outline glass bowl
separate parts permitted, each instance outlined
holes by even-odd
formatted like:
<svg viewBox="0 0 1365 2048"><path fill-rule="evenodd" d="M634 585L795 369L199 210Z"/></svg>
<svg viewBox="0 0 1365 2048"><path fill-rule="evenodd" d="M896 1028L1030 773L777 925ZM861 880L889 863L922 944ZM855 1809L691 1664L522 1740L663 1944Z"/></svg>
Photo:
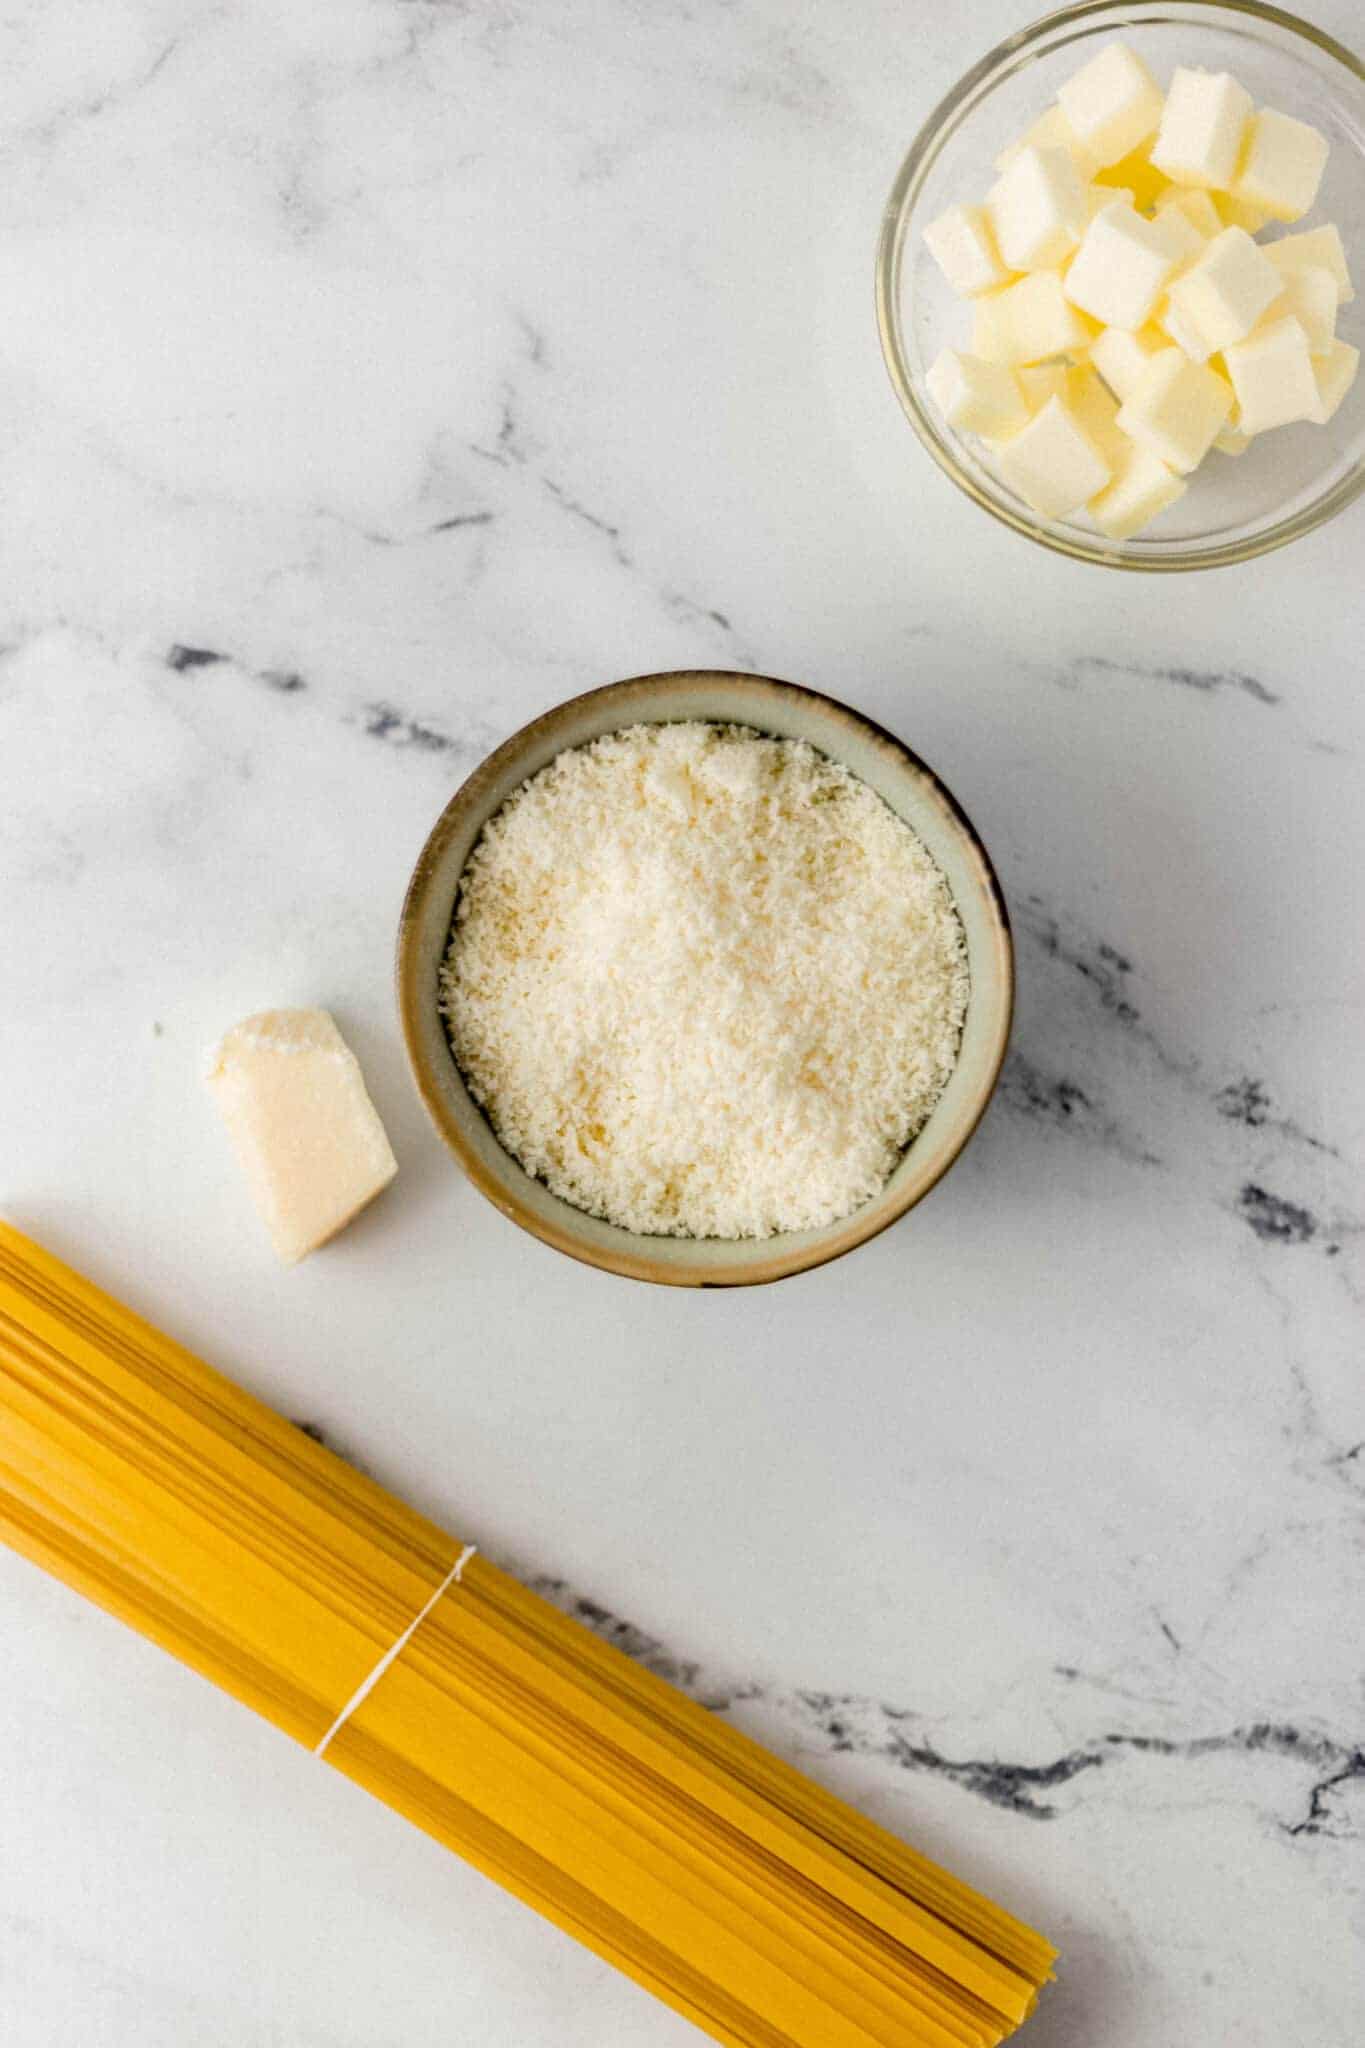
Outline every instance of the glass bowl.
<svg viewBox="0 0 1365 2048"><path fill-rule="evenodd" d="M1128 570L1180 571L1245 561L1292 541L1337 514L1365 487L1365 371L1327 427L1305 425L1276 430L1255 439L1239 458L1211 452L1182 497L1143 534L1112 543L1078 518L1050 521L1036 514L995 475L985 451L945 423L926 390L926 371L943 346L966 346L971 304L952 293L922 241L922 228L952 204L978 202L994 178L993 158L1043 113L1059 86L1108 40L1122 40L1141 56L1164 86L1177 64L1230 72L1262 103L1311 123L1326 134L1332 149L1318 200L1310 214L1291 228L1268 227L1258 241L1336 221L1360 284L1365 267L1365 66L1350 52L1305 21L1253 0L1088 0L1052 14L1002 43L971 70L929 117L904 159L886 206L877 261L877 312L885 360L899 399L920 440L955 483L994 517L1036 542L1077 559ZM1341 338L1365 347L1365 294L1342 309Z"/></svg>

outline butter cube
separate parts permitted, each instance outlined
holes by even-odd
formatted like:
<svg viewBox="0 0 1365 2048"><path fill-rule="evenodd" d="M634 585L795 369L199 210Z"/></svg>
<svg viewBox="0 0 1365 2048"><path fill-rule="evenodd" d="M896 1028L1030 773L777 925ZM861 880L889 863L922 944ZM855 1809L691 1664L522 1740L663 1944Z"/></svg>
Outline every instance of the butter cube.
<svg viewBox="0 0 1365 2048"><path fill-rule="evenodd" d="M948 423L955 428L988 436L1003 436L1022 426L1030 415L1014 373L1003 363L985 361L947 348L941 352L927 374L926 384Z"/></svg>
<svg viewBox="0 0 1365 2048"><path fill-rule="evenodd" d="M1064 149L1028 147L1021 149L987 193L985 206L1002 260L1014 271L1052 268L1071 252L1084 233L1087 217L1085 190L1076 162Z"/></svg>
<svg viewBox="0 0 1365 2048"><path fill-rule="evenodd" d="M1082 147L1098 165L1110 165L1127 155L1157 132L1163 109L1162 91L1143 61L1125 45L1115 42L1104 47L1058 90L1057 101L1068 124Z"/></svg>
<svg viewBox="0 0 1365 2048"><path fill-rule="evenodd" d="M948 283L961 296L972 296L1003 284L1009 274L995 247L990 225L983 208L958 205L950 208L924 229L924 240Z"/></svg>
<svg viewBox="0 0 1365 2048"><path fill-rule="evenodd" d="M1155 324L1165 337L1165 345L1175 344L1196 364L1204 364L1214 352L1212 344L1187 320L1183 318L1178 307L1168 296L1158 309Z"/></svg>
<svg viewBox="0 0 1365 2048"><path fill-rule="evenodd" d="M1219 192L1213 196L1213 203L1224 225L1240 227L1253 236L1265 226L1271 217L1266 209L1227 193Z"/></svg>
<svg viewBox="0 0 1365 2048"><path fill-rule="evenodd" d="M279 1258L291 1265L338 1233L395 1175L397 1166L385 1132L367 1093L359 1065L327 1011L313 1009L267 1011L248 1018L228 1032L211 1056L207 1080Z"/></svg>
<svg viewBox="0 0 1365 2048"><path fill-rule="evenodd" d="M1359 367L1360 350L1338 339L1324 356L1314 359L1313 368L1319 392L1319 410L1315 416L1320 424L1326 424L1339 407L1354 382Z"/></svg>
<svg viewBox="0 0 1365 2048"><path fill-rule="evenodd" d="M1102 211L1088 226L1080 248L1065 274L1064 288L1067 299L1106 325L1135 329L1146 323L1177 260L1164 226L1142 216L1130 205L1120 201Z"/></svg>
<svg viewBox="0 0 1365 2048"><path fill-rule="evenodd" d="M1179 348L1171 347L1156 354L1116 416L1119 428L1159 457L1168 466L1183 474L1196 468L1232 412L1235 397L1226 380L1207 367L1191 362Z"/></svg>
<svg viewBox="0 0 1365 2048"><path fill-rule="evenodd" d="M1121 202L1134 207L1136 203L1132 190L1117 188L1096 182L1086 187L1086 201L1088 221L1093 221L1105 208Z"/></svg>
<svg viewBox="0 0 1365 2048"><path fill-rule="evenodd" d="M1090 159L1072 130L1060 106L1054 103L1031 126L1024 134L1006 147L993 161L996 172L1003 172L1020 152L1028 147L1065 149L1074 159L1083 177L1098 168Z"/></svg>
<svg viewBox="0 0 1365 2048"><path fill-rule="evenodd" d="M1128 459L1132 445L1128 438L1117 426L1118 402L1093 366L1087 362L1072 367L1067 371L1063 394L1068 409L1103 457L1114 476Z"/></svg>
<svg viewBox="0 0 1365 2048"><path fill-rule="evenodd" d="M1112 393L1122 402L1135 388L1153 355L1169 345L1168 337L1152 324L1135 331L1107 326L1092 344L1089 359Z"/></svg>
<svg viewBox="0 0 1365 2048"><path fill-rule="evenodd" d="M1139 149L1120 159L1116 163L1101 168L1095 175L1095 182L1126 190L1140 210L1149 211L1170 187L1170 183L1150 162L1145 149Z"/></svg>
<svg viewBox="0 0 1365 2048"><path fill-rule="evenodd" d="M1305 331L1298 320L1290 316L1269 325L1250 338L1228 347L1223 354L1238 404L1237 429L1252 434L1299 421L1319 419L1323 406Z"/></svg>
<svg viewBox="0 0 1365 2048"><path fill-rule="evenodd" d="M1184 480L1149 450L1130 443L1126 460L1110 484L1090 502L1088 509L1097 527L1110 539L1119 540L1135 535L1184 494L1187 487Z"/></svg>
<svg viewBox="0 0 1365 2048"><path fill-rule="evenodd" d="M1171 188L1171 195L1164 204L1160 203L1149 225L1164 242L1174 258L1173 276L1186 269L1203 253L1211 237L1195 224L1182 201L1191 198L1207 199L1207 195L1192 188ZM1221 225L1215 217L1214 234L1221 232Z"/></svg>
<svg viewBox="0 0 1365 2048"><path fill-rule="evenodd" d="M1036 366L1020 366L1013 371L1030 419L1051 397L1065 397L1071 369L1065 362L1054 362ZM987 434L982 436L985 445L995 453L1020 429L1015 425L1007 433L997 436Z"/></svg>
<svg viewBox="0 0 1365 2048"><path fill-rule="evenodd" d="M1200 259L1171 284L1169 301L1180 322L1207 343L1206 353L1218 350L1248 335L1278 296L1283 283L1279 272L1249 235L1240 228L1226 228L1209 243Z"/></svg>
<svg viewBox="0 0 1365 2048"><path fill-rule="evenodd" d="M1311 353L1316 357L1328 352L1334 342L1338 302L1336 278L1324 265L1296 270L1283 279L1284 289L1265 314L1260 325L1268 325L1280 318L1291 316L1297 318L1307 334Z"/></svg>
<svg viewBox="0 0 1365 2048"><path fill-rule="evenodd" d="M1088 346L1094 330L1065 299L1059 272L1040 270L998 291L978 296L973 303L974 315L972 353L984 360L1014 364L1034 363Z"/></svg>
<svg viewBox="0 0 1365 2048"><path fill-rule="evenodd" d="M1214 448L1227 455L1237 457L1245 452L1253 437L1234 427L1226 427L1216 436L1213 444Z"/></svg>
<svg viewBox="0 0 1365 2048"><path fill-rule="evenodd" d="M1015 373L1030 415L1039 410L1049 398L1065 394L1070 367L1063 363L1048 363L1040 365L1020 367Z"/></svg>
<svg viewBox="0 0 1365 2048"><path fill-rule="evenodd" d="M1019 433L999 448L997 460L1002 477L1030 507L1044 517L1060 518L1076 512L1106 486L1111 468L1062 398L1052 397Z"/></svg>
<svg viewBox="0 0 1365 2048"><path fill-rule="evenodd" d="M1293 222L1309 211L1315 201L1328 156L1328 140L1318 129L1272 109L1263 108L1253 116L1232 190L1235 197L1250 205L1263 207L1270 218Z"/></svg>
<svg viewBox="0 0 1365 2048"><path fill-rule="evenodd" d="M1221 218L1210 194L1200 188L1171 186L1155 202L1155 217L1162 218L1174 209L1181 213L1206 241L1215 237L1227 223Z"/></svg>
<svg viewBox="0 0 1365 2048"><path fill-rule="evenodd" d="M1263 245L1263 252L1285 277L1302 268L1326 267L1336 279L1339 304L1351 303L1355 296L1339 231L1334 224L1326 224L1316 229L1287 236Z"/></svg>
<svg viewBox="0 0 1365 2048"><path fill-rule="evenodd" d="M1157 139L1150 152L1151 163L1176 184L1230 189L1237 171L1244 135L1253 108L1250 96L1229 74L1179 67L1174 73L1161 117Z"/></svg>

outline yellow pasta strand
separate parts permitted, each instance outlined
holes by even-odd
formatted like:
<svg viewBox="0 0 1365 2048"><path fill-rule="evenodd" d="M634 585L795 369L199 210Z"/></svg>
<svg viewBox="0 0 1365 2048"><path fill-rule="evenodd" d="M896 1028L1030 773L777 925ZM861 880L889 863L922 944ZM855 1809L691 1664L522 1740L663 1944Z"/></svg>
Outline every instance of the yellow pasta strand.
<svg viewBox="0 0 1365 2048"><path fill-rule="evenodd" d="M328 1743L323 1758L733 2048L991 2048L1029 2015L1056 1956L1044 1939L474 1555ZM12 1228L0 1223L0 1537L312 1748L459 1561L463 1547Z"/></svg>

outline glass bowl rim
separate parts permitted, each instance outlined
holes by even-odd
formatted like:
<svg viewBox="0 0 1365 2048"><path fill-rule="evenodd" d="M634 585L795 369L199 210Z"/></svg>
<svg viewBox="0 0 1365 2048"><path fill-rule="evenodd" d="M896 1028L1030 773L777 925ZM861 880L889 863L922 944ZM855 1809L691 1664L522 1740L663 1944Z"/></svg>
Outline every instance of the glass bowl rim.
<svg viewBox="0 0 1365 2048"><path fill-rule="evenodd" d="M969 69L925 118L898 170L883 210L875 267L876 312L884 362L902 408L921 443L956 486L997 521L1055 553L1101 567L1139 573L1177 573L1247 562L1284 546L1333 519L1365 491L1365 461L1360 461L1308 505L1257 533L1167 555L1133 555L1097 535L1094 541L1044 527L982 486L964 465L916 390L900 340L899 296L902 226L924 180L953 129L960 109L1031 47L1063 27L1090 19L1129 15L1136 0L1073 0L1003 39ZM1351 78L1365 85L1365 63L1334 37L1304 19L1261 0L1181 0L1213 17L1228 15L1267 22L1309 44L1341 66Z"/></svg>

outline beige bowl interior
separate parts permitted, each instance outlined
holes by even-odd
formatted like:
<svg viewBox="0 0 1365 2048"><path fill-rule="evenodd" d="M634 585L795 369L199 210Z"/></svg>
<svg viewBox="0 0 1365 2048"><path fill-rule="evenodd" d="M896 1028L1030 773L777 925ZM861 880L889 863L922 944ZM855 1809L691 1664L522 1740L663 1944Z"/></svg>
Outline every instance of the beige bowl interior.
<svg viewBox="0 0 1365 2048"><path fill-rule="evenodd" d="M956 1158L981 1117L1000 1071L1013 1011L1013 960L1007 915L989 859L965 816L928 768L890 735L833 699L772 679L724 672L685 671L624 681L567 701L515 734L477 769L440 815L414 871L401 917L397 959L398 1004L414 1076L433 1122L476 1186L512 1221L575 1258L626 1276L676 1285L737 1285L774 1280L830 1260L878 1233L922 1198ZM519 786L563 751L630 724L681 720L733 721L777 737L803 739L852 770L918 833L947 877L967 938L971 986L962 1049L948 1087L882 1192L851 1216L824 1228L751 1241L675 1239L631 1233L574 1209L525 1172L502 1147L467 1089L452 1055L437 1006L438 970L446 949L460 876L483 824Z"/></svg>

